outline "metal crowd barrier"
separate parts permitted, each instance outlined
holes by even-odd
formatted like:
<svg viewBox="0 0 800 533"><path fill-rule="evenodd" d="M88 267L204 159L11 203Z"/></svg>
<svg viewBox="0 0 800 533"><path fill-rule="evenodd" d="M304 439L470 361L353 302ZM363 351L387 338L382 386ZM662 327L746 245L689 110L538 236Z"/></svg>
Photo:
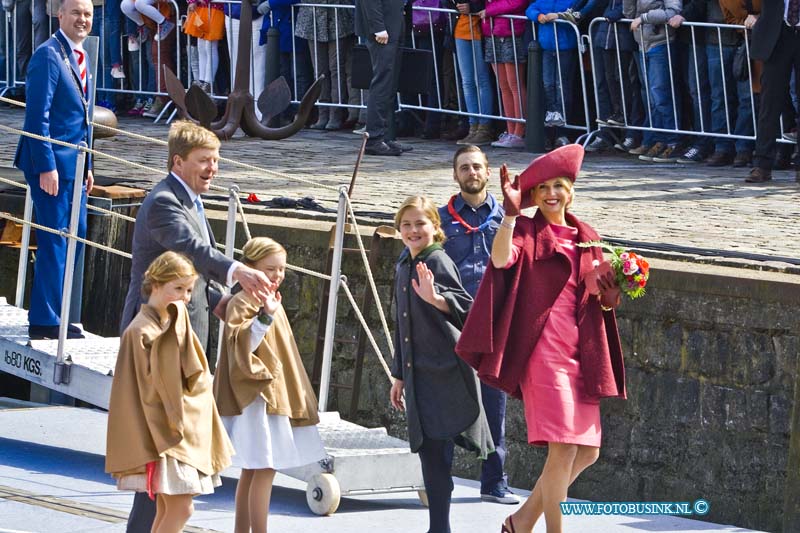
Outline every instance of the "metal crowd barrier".
<svg viewBox="0 0 800 533"><path fill-rule="evenodd" d="M347 83L352 74L350 57L357 40L353 27L350 31L340 30L344 9L353 12L348 16L353 20L355 6L351 4L333 4L299 3L291 6L292 48L292 87L292 103L298 104L304 95L303 87L298 84L298 78L302 78L307 86L321 75L326 75L329 82L323 89L323 93L316 104L321 107L329 107L333 112L337 107L344 110L353 109L367 109L363 91L353 88ZM297 48L296 33L298 16L311 12L311 27L314 39L308 41L308 56L304 58L305 52ZM333 11L325 17L333 16L335 38L331 41L321 41L317 39L319 22L317 17L322 15L322 10ZM330 56L330 46L333 45L335 63L331 65Z"/></svg>
<svg viewBox="0 0 800 533"><path fill-rule="evenodd" d="M25 78L19 70L17 55L18 48L23 44L29 45L31 54L36 47L49 37L57 26L54 12L52 17L47 14L46 0L29 0L27 10L19 10L19 3L15 1L11 10L2 10L4 22L2 26L5 66L3 74L3 87L0 95L25 84ZM26 20L30 20L30 43L24 43L18 37L19 30ZM46 37L39 28L39 24L47 23Z"/></svg>
<svg viewBox="0 0 800 533"><path fill-rule="evenodd" d="M128 89L124 84L124 80L119 80L119 87L109 87L106 82L106 74L112 67L103 62L107 52L101 53L101 59L98 77L100 80L97 85L99 91L115 94L130 94L139 97L168 97L166 90L160 90L164 86L163 75L163 67L174 60L175 74L180 78L182 74L182 64L181 31L183 18L175 0L159 0L155 7L160 3L169 3L174 17L168 19L175 24L174 35L170 35L167 41L157 41L151 36L145 43L140 43L138 51L130 52L127 47L128 35L122 30L120 34L121 57L128 66L127 73L134 79L130 79ZM171 105L169 100L155 119L156 122L163 116ZM174 41L174 50L168 52L162 52L162 43L170 43L164 47L171 46ZM129 19L120 11L120 19L118 23L122 26ZM101 9L101 24L105 25L105 2ZM101 38L101 48L106 51L104 41L106 30L100 32ZM93 26L98 24L98 20L94 19ZM152 72L154 80L149 79ZM147 75L143 73L147 68Z"/></svg>
<svg viewBox="0 0 800 533"><path fill-rule="evenodd" d="M414 109L522 123L527 122L523 106L527 98L525 94L520 95L520 107L514 111L514 117L504 106L499 83L494 83L497 111L479 109L479 113L470 113L465 108L462 92L462 75L457 56L457 52L453 49L454 74L456 78L454 83L458 96L458 107L455 111L441 106L441 96L438 91L441 86L441 70L434 61L434 73L436 81L438 107L426 106L422 104L422 95L419 96L419 105L412 105L401 103L400 108ZM568 26L575 34L578 45L575 49L577 56L576 66L580 73L580 85L583 104L583 124L566 122L562 128L590 131L589 111L585 75L579 64L583 48L578 27L566 20L557 20L548 24L559 24ZM413 9L428 12L429 32L433 33L433 12L443 12L448 14L449 31L452 35L454 28L454 17L460 15L456 10L415 6ZM568 108L572 107L564 97L564 84L560 54L556 54L558 86L561 96L561 113L565 120L569 118ZM525 57L518 57L516 46L513 50L515 79L517 88L525 82L525 76L520 74L520 65L527 65L527 46L522 46L526 52ZM493 31L495 18L503 18L511 20L521 20L531 25L531 35L533 40L537 39L536 24L522 15L502 15L489 18L490 27ZM483 47L493 47L496 56L498 45L496 36L482 36ZM471 60L473 64L485 61L485 57L476 57L475 49L471 46ZM524 35L517 35L513 22L510 26L512 39L525 39ZM412 32L412 47L417 48L416 39L416 32ZM434 57L438 57L435 50L435 40L432 39ZM478 93L478 101L480 104L480 88L476 81ZM470 30L473 40L477 37L472 32L472 23L470 23ZM555 32L556 45L558 49L558 32ZM470 18L478 16L470 13ZM572 83L573 79L566 82Z"/></svg>
<svg viewBox="0 0 800 533"><path fill-rule="evenodd" d="M123 86L126 80L119 80L118 84L113 81L109 84L111 64L106 61L108 55L107 36L110 32L106 19L106 2L95 7L97 14L93 21L93 34L98 34L100 38L100 48L103 52L98 59L99 68L95 79L97 90L105 93L128 94L139 96L167 96L166 90L161 92L163 72L160 66L168 59L162 56L162 43L149 38L146 45L157 48L147 55L144 42L137 52L128 52L127 47L127 36L122 27L127 19L120 11L119 16L121 63L129 66L127 75L128 87ZM11 11L3 11L3 21L0 25L0 58L5 60L4 68L0 68L0 96L11 90L25 85L25 76L19 71L17 58L19 45L17 38L19 28L18 19L27 15L31 18L30 42L31 52L58 29L56 14L46 15L45 21L48 25L47 37L37 40L36 17L42 15L35 10L43 9L45 2L55 4L52 0L30 0L30 13L20 12L17 2ZM171 54L171 59L175 61L176 75L181 76L182 53L180 36L176 33L174 49ZM168 2L174 15L173 22L177 25L174 31L179 33L182 26L179 8L176 0L159 0L159 2ZM144 82L148 75L144 73L144 69L149 69L152 61L156 61L152 69L155 79ZM150 89L151 83L156 88ZM138 67L134 73L134 65Z"/></svg>
<svg viewBox="0 0 800 533"><path fill-rule="evenodd" d="M447 27L445 31L453 32L455 19L459 14L456 10L430 7L413 6L413 10L427 13L430 38L430 49L434 56L434 80L435 94L415 96L416 102L398 98L398 109L415 110L525 123L523 109L526 95L520 95L520 108L513 111L504 109L499 85L494 83L496 109L479 109L478 113L467 112L464 99L459 65L456 51L452 50L453 75L455 80L445 80L440 57L444 53L437 48L443 45L435 35L437 30L433 21L435 12L447 14ZM295 43L297 15L299 9L310 9L312 14L312 30L316 38L318 10L331 10L334 18L337 38L330 43L335 43L337 63L336 67L339 72L346 72L350 66L347 62L346 55L341 53L340 46L351 34L338 37L340 10L354 10L352 5L302 3L292 6L293 50L292 58L293 82L293 102L298 103L301 97L297 82L297 72L302 66L302 59ZM580 78L580 88L583 105L582 122L567 123L563 127L587 132L591 131L586 80L584 70L578 67ZM346 102L343 97L342 76L338 75L337 80L339 85L338 98L331 102L321 100L317 105L332 107L365 109L362 90L358 104L351 97ZM309 39L309 48L315 77L325 73L319 64L329 63L320 58L321 43ZM575 34L578 45L575 52L580 59L584 47L577 26L567 21L558 20L549 24L568 25ZM441 90L449 82L455 87L457 105L448 107ZM564 100L560 59L557 54L559 90L562 94L561 115L567 118L570 104ZM514 61L517 87L525 83L525 76L521 75L518 67L527 62L527 57L518 57L514 49ZM408 29L410 47L420 49L420 32ZM498 18L521 20L532 26L532 34L535 39L535 25L524 16L516 15L504 15ZM496 46L496 39L492 37L483 37L484 46ZM484 62L484 57L477 57L473 47L471 62ZM512 38L523 39L525 35L517 35L512 23ZM490 17L490 26L495 23ZM579 67L581 61L575 61Z"/></svg>
<svg viewBox="0 0 800 533"><path fill-rule="evenodd" d="M690 31L691 45L679 42L677 36L666 44L667 62L672 104L671 112L675 128L657 127L653 125L652 94L648 77L644 50L637 44L632 54L635 62L638 54L640 63L644 68L624 64L620 50L619 24L630 24L633 19L622 19L615 23L601 17L591 20L586 37L589 45L596 110L601 108L597 79L598 68L603 68L602 59L596 58L596 51L603 48L593 41L598 24L609 23L608 31L613 33L616 66L619 82L619 93L622 99L623 124L609 124L604 122L602 117L598 117L598 128L593 133L606 128L621 128L632 131L667 133L696 137L754 141L757 128L757 99L752 90L754 76L750 54L749 37L744 39L748 79L740 82L733 78L732 59L726 59L725 54L733 54L734 45L723 44L723 30L731 30L746 36L749 32L744 26L684 21L680 26ZM701 87L700 74L709 77L708 69L702 74L698 67L698 53L718 55L721 70L724 114L724 126L716 128L704 120L704 112L707 108L710 117L713 103L710 91L705 94ZM735 118L740 108L738 91L736 99L732 99L728 91L737 91L737 85L743 86L746 82L748 89L749 111L753 123L740 127L740 131L736 132ZM629 68L637 68L642 86L642 96L626 93L624 82ZM681 104L681 98L689 98L692 113L699 113L699 128L683 127L689 122L680 120ZM631 117L631 100L640 97L645 113L644 120L636 120ZM701 43L698 47L697 30L705 32L716 30L717 43ZM694 87L690 87L688 77L682 85L678 83L683 77L683 72L675 73L675 66L694 69ZM692 57L685 63L675 60L678 46L687 45ZM697 101L692 100L691 89L696 91ZM664 32L670 31L668 24L663 24ZM643 27L638 29L641 38ZM781 121L781 131L785 130ZM684 88L690 89L688 95Z"/></svg>
<svg viewBox="0 0 800 533"><path fill-rule="evenodd" d="M744 40L746 49L749 87L749 110L753 125L736 129L734 106L741 107L729 94L737 89L737 80L731 80L727 44L722 43L724 30L748 33L744 26L684 21L681 26L690 31L689 62L680 65L681 70L693 67L697 101L691 102L693 111L701 110L698 124L692 126L680 118L681 98L686 98L687 81L679 83L684 74L675 72L679 41L667 42L666 47L673 128L656 127L653 123L653 109L644 51L638 46L631 54L640 56L642 89L641 96L628 93L624 83L631 65L624 64L619 47L620 24L630 24L631 18L613 23L599 16L591 21L584 36L574 23L558 19L548 24L569 26L576 39L577 73L579 80L562 80L561 53L555 54L562 115L568 122L562 127L587 133L586 140L603 130L614 128L642 132L667 133L685 136L754 141L757 122L757 99L752 91L753 74L748 39ZM291 6L292 43L291 64L293 102L298 103L303 95L297 79L307 77L309 82L321 74L334 70L340 74L331 77L332 90L317 103L322 107L363 110L366 106L363 91L350 89L348 81L351 77L349 56L357 39L349 29L340 31L343 10L355 10L351 4L300 3ZM106 39L109 33L103 3L93 24L100 34L102 54L98 59L97 89L107 93L167 97L167 92L161 91L163 72L161 68L153 68L155 88L148 87L146 71L150 63L163 64L161 43L151 39L146 43L157 48L150 53L142 45L138 52L127 52L127 34L122 30L126 17L120 12L120 52L127 67L128 80L113 80L109 86ZM397 108L517 122L525 122L522 96L519 109L512 111L504 109L499 84L494 84L495 109L480 109L475 114L466 110L457 52L452 49L453 79L445 79L441 60L434 60L434 94L416 95L412 101L398 97ZM589 90L593 93L595 111L601 110L598 69L603 68L603 60L596 52L603 47L594 40L598 24L609 23L609 32L613 34L617 76L623 119L621 123L607 124L600 115L595 124L590 121ZM31 48L35 47L34 9L41 9L40 0L30 0L30 13L20 12L16 3L11 11L4 11L0 27L0 95L25 83L17 62L19 19L28 15L31 19ZM708 74L699 72L698 54L718 54L721 69L724 106L724 126L712 127L704 117L711 104L711 96L700 88L700 77ZM181 31L185 17L180 15L176 0L160 0L170 3L176 23L174 49L170 54L175 63L177 76L189 87L194 79L191 64L184 70L183 63L193 52L188 36ZM438 13L446 13L446 26L442 32L453 32L457 10L413 6L414 11L427 13L430 36L428 45L436 59L442 57L441 40L435 38L434 16ZM310 10L313 35L306 58L296 45L297 18L301 10ZM264 85L255 81L264 72L266 46L251 49L251 88L256 99ZM316 41L319 19L325 9L327 17L333 17L336 39L325 43ZM718 44L697 46L697 31L717 33ZM629 116L633 98L641 100L645 116L641 121ZM586 73L582 61L587 48L593 85L587 89ZM530 25L532 39L537 40L536 24L519 15L503 15L506 19L523 20ZM566 83L579 88L581 95L573 94L572 102L566 101L564 90ZM455 97L447 104L441 89L448 83L455 89ZM419 33L410 28L410 47L421 48ZM483 36L483 46L497 46L496 38ZM226 33L232 34L232 19L226 16ZM520 66L527 59L518 57L514 48L514 64ZM473 64L483 60L471 47ZM523 38L511 24L512 38ZM54 18L47 16L50 31L54 28ZM220 4L237 4L236 0L219 0ZM524 82L517 67L517 86ZM556 46L559 50L559 31L554 31ZM583 111L573 112L582 99ZM254 23L254 42L258 40L258 29ZM227 97L213 93L212 97L222 99ZM236 66L231 64L231 78ZM227 40L236 47L231 36Z"/></svg>

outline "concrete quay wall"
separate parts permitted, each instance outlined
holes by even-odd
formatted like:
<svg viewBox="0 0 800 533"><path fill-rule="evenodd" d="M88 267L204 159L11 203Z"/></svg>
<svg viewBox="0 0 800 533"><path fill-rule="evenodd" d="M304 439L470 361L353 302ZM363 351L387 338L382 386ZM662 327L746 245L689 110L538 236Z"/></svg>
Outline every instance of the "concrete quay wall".
<svg viewBox="0 0 800 533"><path fill-rule="evenodd" d="M604 434L600 460L580 477L569 492L571 497L603 501L709 501L708 520L768 531L800 531L800 409L797 367L800 340L800 276L654 259L647 296L634 302L625 301L618 314L626 361L628 401L608 400L602 405ZM87 256L83 319L88 330L115 336L130 269L129 261L90 251ZM366 352L357 411L350 414L351 391L336 386L331 391L329 408L364 426L386 426L393 435L405 437L405 417L389 408L388 395L390 384L371 349ZM324 270L331 223L270 216L249 216L252 234L272 236L288 249L288 262L314 271ZM311 373L321 307L322 281L309 275L289 273L281 293L307 367ZM509 399L507 419L507 471L513 486L532 487L543 465L546 450L528 446L522 403ZM357 337L361 328L346 297L339 295L332 383L346 385L353 381ZM391 292L394 262L403 245L397 240L384 241L374 277L391 326ZM89 235L103 243L110 234L120 247L130 242L129 230L103 219L91 218ZM347 254L342 269L358 302L367 283L359 255ZM2 247L0 251L1 294L12 300L17 251ZM390 352L374 306L367 309L367 318L387 362ZM457 454L455 474L477 479L480 468L469 455ZM208 210L216 236L224 236L224 213ZM344 246L355 247L355 238L349 235ZM244 243L239 230L237 248Z"/></svg>

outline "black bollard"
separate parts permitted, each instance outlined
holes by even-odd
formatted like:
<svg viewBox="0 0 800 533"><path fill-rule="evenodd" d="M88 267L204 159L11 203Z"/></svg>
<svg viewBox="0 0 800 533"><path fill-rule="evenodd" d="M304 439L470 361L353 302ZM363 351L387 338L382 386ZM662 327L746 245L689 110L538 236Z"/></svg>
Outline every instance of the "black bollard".
<svg viewBox="0 0 800 533"><path fill-rule="evenodd" d="M265 87L280 76L280 31L274 27L270 27L267 32L266 55L265 82Z"/></svg>
<svg viewBox="0 0 800 533"><path fill-rule="evenodd" d="M528 51L527 82L527 109L526 124L525 147L527 151L538 153L544 152L545 140L545 130L544 126L545 110L544 93L542 71L542 50L538 41L534 40L529 44Z"/></svg>

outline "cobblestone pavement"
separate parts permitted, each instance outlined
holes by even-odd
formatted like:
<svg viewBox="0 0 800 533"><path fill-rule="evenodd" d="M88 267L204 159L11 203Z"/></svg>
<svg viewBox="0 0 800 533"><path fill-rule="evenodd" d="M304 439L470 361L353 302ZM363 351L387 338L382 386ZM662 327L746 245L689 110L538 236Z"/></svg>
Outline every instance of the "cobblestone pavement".
<svg viewBox="0 0 800 533"><path fill-rule="evenodd" d="M587 154L577 186L574 212L609 238L656 244L660 246L720 250L728 263L737 263L740 254L757 254L800 259L800 184L795 182L793 171L778 171L768 185L746 185L743 180L747 171L728 167L717 169L701 165L655 164L640 162L628 156ZM238 184L243 193L257 193L262 200L284 195L293 198L311 195L328 208L335 208L337 186L349 183L361 139L349 132L324 132L305 130L288 140L266 141L239 136L222 144L221 156L327 186L323 188L292 179L276 177L223 162L216 185ZM366 157L353 192L353 207L359 212L390 216L407 195L424 194L443 204L457 190L452 180L451 159L456 146L452 142L401 139L414 149L400 157ZM97 141L96 149L158 169L157 173L126 167L120 163L97 157L95 174L148 180L151 184L164 177L166 146L122 136ZM512 172L520 172L534 155L516 150L486 148L493 171L490 188L496 193L499 188L498 167L506 161ZM120 128L165 141L168 126L139 118L120 117ZM0 106L0 124L20 128L23 121L23 111ZM0 165L11 166L16 142L15 135L6 134L7 141L0 149ZM780 269L787 264L771 265Z"/></svg>

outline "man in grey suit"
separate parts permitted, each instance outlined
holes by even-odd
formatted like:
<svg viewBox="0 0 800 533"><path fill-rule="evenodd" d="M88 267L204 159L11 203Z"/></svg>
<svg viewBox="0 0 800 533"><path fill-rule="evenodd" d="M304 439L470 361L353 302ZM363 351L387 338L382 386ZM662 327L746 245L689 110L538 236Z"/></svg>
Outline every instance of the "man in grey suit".
<svg viewBox="0 0 800 533"><path fill-rule="evenodd" d="M276 289L263 273L226 257L216 249L213 235L205 215L200 195L208 191L211 180L217 174L220 142L213 133L190 122L178 121L171 126L168 139L169 151L169 175L156 185L145 199L136 217L132 249L132 272L120 329L125 329L139 310L142 303L141 285L144 272L156 257L168 250L184 254L191 260L199 274L188 308L192 327L203 345L207 350L210 312L218 303L222 294L215 282L230 286L236 281L247 291L263 301L267 293ZM143 493L137 493L128 523L127 533L150 532L155 514L155 504Z"/></svg>
<svg viewBox="0 0 800 533"><path fill-rule="evenodd" d="M392 111L392 102L397 92L400 69L400 44L403 38L405 22L404 13L405 0L355 0L355 30L357 35L365 39L370 56L373 74L370 85L367 106L367 115L366 130L370 136L364 153L372 155L399 155L405 150L399 143L385 138L389 116Z"/></svg>

